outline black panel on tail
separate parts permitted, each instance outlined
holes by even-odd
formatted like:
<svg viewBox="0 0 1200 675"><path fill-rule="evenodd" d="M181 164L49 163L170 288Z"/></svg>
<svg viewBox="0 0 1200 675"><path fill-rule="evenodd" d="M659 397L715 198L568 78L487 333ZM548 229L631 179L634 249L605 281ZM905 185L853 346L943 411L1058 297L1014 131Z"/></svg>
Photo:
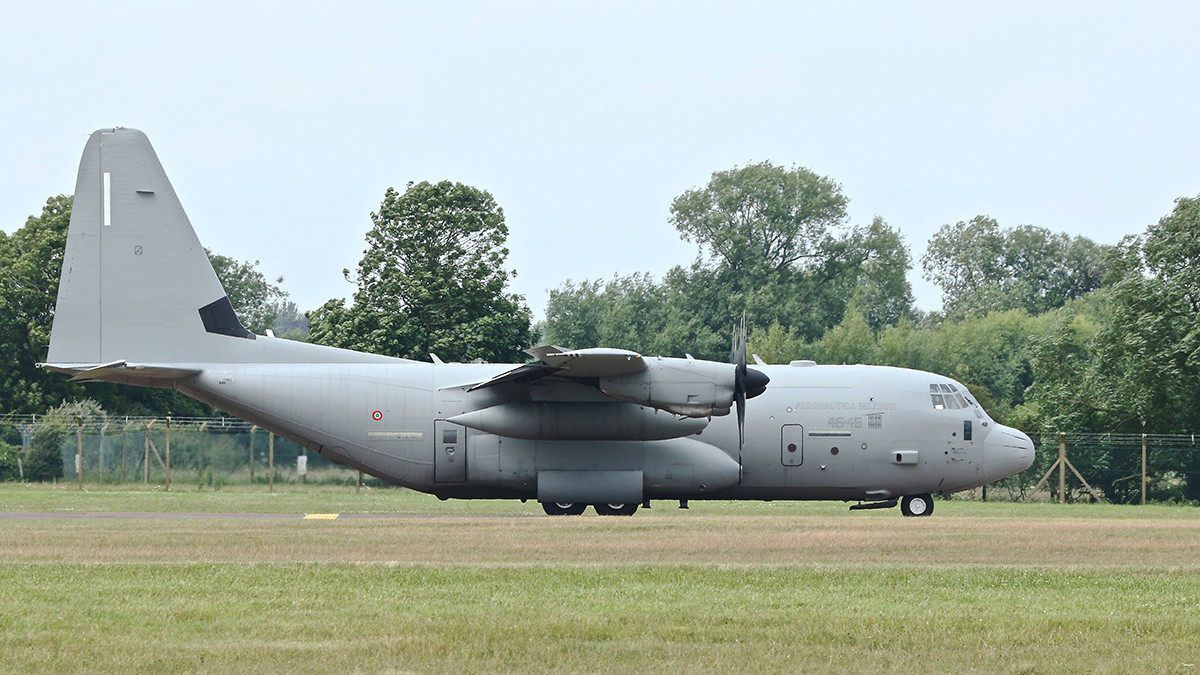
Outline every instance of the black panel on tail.
<svg viewBox="0 0 1200 675"><path fill-rule="evenodd" d="M204 326L207 332L226 335L241 338L256 339L256 336L245 328L238 319L228 296L223 297L203 307L198 310Z"/></svg>

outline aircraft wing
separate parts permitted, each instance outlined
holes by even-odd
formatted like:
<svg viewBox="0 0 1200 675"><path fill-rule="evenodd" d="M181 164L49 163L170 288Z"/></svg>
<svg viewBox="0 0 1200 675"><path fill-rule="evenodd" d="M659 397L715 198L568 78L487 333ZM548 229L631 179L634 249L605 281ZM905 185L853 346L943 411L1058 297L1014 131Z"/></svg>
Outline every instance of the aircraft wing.
<svg viewBox="0 0 1200 675"><path fill-rule="evenodd" d="M633 374L646 370L647 366L641 355L633 351L607 348L595 348L572 350L547 345L525 350L538 360L517 367L470 387L471 391L507 383L529 383L547 376L580 378L614 377Z"/></svg>

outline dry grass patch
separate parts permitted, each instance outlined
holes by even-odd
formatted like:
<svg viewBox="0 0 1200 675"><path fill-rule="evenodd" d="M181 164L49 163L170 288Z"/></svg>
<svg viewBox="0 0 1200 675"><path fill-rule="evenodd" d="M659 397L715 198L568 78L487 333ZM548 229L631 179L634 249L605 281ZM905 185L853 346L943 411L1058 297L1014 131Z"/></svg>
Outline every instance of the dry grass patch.
<svg viewBox="0 0 1200 675"><path fill-rule="evenodd" d="M639 515L632 518L554 518L534 516L465 516L304 521L299 519L115 520L0 521L0 562L399 562L408 564L503 565L577 564L581 565L706 563L752 565L810 564L1045 565L1187 569L1200 564L1200 518L1091 519L981 518L904 519L895 514L853 514L829 511L809 515L709 515L697 510L686 516ZM987 505L962 506L987 511Z"/></svg>
<svg viewBox="0 0 1200 675"><path fill-rule="evenodd" d="M691 512L657 506L632 518L552 518L536 515L537 505L508 502L447 502L393 490L352 502L339 492L284 495L195 493L175 498L177 511L251 512L260 503L271 513L404 511L417 517L305 521L298 519L0 520L0 670L68 672L122 671L313 672L346 671L517 672L918 672L1195 672L1200 663L1200 510L1163 507L1087 507L939 502L933 518L908 520L893 512L847 513L843 504L694 503ZM162 510L156 494L86 496L49 491L26 501L44 510Z"/></svg>

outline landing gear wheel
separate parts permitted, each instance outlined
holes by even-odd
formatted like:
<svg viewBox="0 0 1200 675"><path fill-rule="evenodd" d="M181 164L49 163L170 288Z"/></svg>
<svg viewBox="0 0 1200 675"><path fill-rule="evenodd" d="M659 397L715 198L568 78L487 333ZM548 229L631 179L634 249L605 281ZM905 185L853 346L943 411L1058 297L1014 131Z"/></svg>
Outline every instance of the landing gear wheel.
<svg viewBox="0 0 1200 675"><path fill-rule="evenodd" d="M901 511L904 516L913 517L927 516L931 515L934 509L934 502L931 494L924 494L920 495L907 496L902 499L901 504Z"/></svg>
<svg viewBox="0 0 1200 675"><path fill-rule="evenodd" d="M604 516L632 516L637 510L640 504L634 503L629 503L625 504L619 503L607 503L603 504L596 504L592 506L598 514Z"/></svg>
<svg viewBox="0 0 1200 675"><path fill-rule="evenodd" d="M570 515L574 516L581 515L588 505L581 503L559 503L543 502L541 504L546 514L553 516L561 516Z"/></svg>

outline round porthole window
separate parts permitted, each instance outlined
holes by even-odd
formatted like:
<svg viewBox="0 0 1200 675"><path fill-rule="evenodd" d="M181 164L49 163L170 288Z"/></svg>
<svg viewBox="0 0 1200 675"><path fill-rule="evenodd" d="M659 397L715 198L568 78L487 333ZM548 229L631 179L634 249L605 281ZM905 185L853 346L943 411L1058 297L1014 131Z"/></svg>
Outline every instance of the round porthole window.
<svg viewBox="0 0 1200 675"><path fill-rule="evenodd" d="M790 453L794 453L797 451L797 447L795 443L790 443L787 447L787 451Z"/></svg>
<svg viewBox="0 0 1200 675"><path fill-rule="evenodd" d="M832 455L837 455L839 452L839 448L835 446L836 447L832 447L830 451Z"/></svg>

